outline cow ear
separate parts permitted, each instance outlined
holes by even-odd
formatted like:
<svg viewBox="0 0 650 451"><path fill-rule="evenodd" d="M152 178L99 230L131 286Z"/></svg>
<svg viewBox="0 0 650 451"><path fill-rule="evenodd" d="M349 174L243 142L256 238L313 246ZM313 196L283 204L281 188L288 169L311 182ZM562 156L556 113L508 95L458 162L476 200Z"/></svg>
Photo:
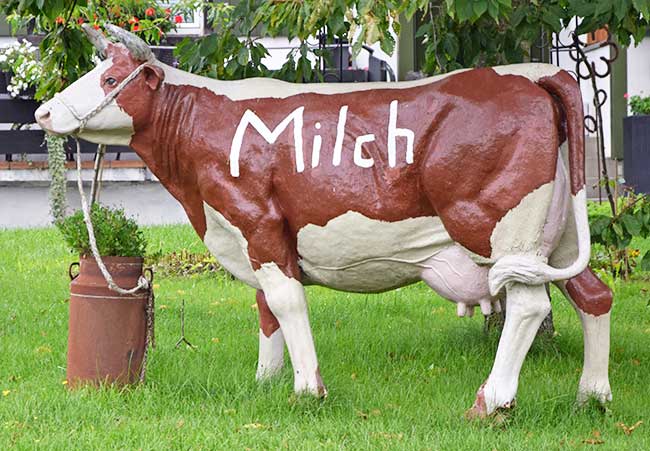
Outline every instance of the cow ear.
<svg viewBox="0 0 650 451"><path fill-rule="evenodd" d="M143 73L145 78L145 82L149 88L153 90L157 90L160 86L165 76L164 70L160 67L156 65L152 64L146 64L143 69Z"/></svg>

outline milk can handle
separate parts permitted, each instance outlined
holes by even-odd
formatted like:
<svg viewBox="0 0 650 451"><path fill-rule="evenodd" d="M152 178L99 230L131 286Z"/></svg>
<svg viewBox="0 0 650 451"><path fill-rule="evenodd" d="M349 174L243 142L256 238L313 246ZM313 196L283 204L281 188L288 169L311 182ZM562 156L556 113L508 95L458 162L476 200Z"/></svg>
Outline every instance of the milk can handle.
<svg viewBox="0 0 650 451"><path fill-rule="evenodd" d="M69 275L71 282L79 276L79 272L78 272L75 274L73 274L73 269L75 266L79 268L80 266L79 262L74 262L70 264L69 269Z"/></svg>

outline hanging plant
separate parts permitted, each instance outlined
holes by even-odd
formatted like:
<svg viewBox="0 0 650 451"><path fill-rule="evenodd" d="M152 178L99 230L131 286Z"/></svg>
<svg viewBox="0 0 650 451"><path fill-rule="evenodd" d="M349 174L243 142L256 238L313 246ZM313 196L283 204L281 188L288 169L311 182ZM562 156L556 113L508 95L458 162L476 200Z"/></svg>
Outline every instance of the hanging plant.
<svg viewBox="0 0 650 451"><path fill-rule="evenodd" d="M66 158L64 145L67 138L56 136L46 135L46 141L48 153L48 164L51 180L49 195L50 207L50 212L56 224L65 219L66 199L66 190L67 192L65 162Z"/></svg>

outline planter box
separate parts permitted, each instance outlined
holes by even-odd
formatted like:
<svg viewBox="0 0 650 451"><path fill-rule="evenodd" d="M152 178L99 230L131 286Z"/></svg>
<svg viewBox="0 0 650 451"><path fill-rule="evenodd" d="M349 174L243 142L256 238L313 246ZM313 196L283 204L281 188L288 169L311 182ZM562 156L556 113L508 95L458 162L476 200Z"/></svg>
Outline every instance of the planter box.
<svg viewBox="0 0 650 451"><path fill-rule="evenodd" d="M624 123L623 131L624 145L624 176L626 181L626 185L631 187L637 192L650 193L650 115L642 116L629 116L623 119Z"/></svg>

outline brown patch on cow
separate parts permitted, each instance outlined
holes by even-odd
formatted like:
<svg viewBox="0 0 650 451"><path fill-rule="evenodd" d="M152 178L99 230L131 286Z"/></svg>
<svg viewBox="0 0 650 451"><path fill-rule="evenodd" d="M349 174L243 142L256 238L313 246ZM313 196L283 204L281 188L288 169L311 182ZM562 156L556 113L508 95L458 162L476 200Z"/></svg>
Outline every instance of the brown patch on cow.
<svg viewBox="0 0 650 451"><path fill-rule="evenodd" d="M422 185L451 237L468 249L487 258L491 253L490 238L496 224L509 211L518 205L526 195L554 179L559 145L558 118L552 97L545 91L523 77L511 75L499 75L491 69L481 69L461 73L438 82L437 90L452 102L452 106L433 137L421 171ZM464 127L470 120L472 127Z"/></svg>
<svg viewBox="0 0 650 451"><path fill-rule="evenodd" d="M265 336L268 338L276 331L281 327L277 319L273 314L270 309L265 298L264 292L261 290L257 290L256 296L256 300L258 308L259 314L259 320L260 328Z"/></svg>
<svg viewBox="0 0 650 451"><path fill-rule="evenodd" d="M485 400L484 389L486 383L484 382L480 387L477 392L475 400L471 408L465 412L465 418L469 420L482 419L486 418L488 416L487 412L487 408Z"/></svg>
<svg viewBox="0 0 650 451"><path fill-rule="evenodd" d="M576 306L584 312L595 316L599 316L608 313L611 309L613 298L612 292L606 284L605 285L589 267L574 278L570 279L566 282L566 289Z"/></svg>
<svg viewBox="0 0 650 451"><path fill-rule="evenodd" d="M380 89L331 95L305 93L282 99L270 98L233 101L206 88L164 83L154 89L144 76L136 78L117 98L118 103L133 119L135 131L131 145L173 196L181 202L199 236L205 233L204 201L240 230L248 242L248 251L254 270L266 262L275 262L288 276L300 279L296 241L298 231L307 224L323 225L348 211L356 211L369 218L389 222L424 216L439 216L453 239L475 253L489 258L491 252L490 237L496 223L528 193L554 179L562 119L550 93L521 76L500 76L490 69L478 69L457 74L433 83L407 89ZM239 161L240 177L231 177L229 164L230 146L245 110L254 111L271 130L298 107L305 106L303 132L304 172L296 172L292 123L271 146L250 126L244 136ZM413 164L405 162L406 138L397 138L397 166L389 167L387 155L389 107L392 100L398 100L397 128L410 128L415 134ZM108 49L116 64L107 71L120 81L138 65L122 46L114 45ZM349 106L341 162L335 167L332 160L340 107ZM357 167L353 161L355 138L372 132L376 139L363 145L365 157L375 160L372 169ZM311 148L316 134L322 137L319 166L311 168Z"/></svg>

